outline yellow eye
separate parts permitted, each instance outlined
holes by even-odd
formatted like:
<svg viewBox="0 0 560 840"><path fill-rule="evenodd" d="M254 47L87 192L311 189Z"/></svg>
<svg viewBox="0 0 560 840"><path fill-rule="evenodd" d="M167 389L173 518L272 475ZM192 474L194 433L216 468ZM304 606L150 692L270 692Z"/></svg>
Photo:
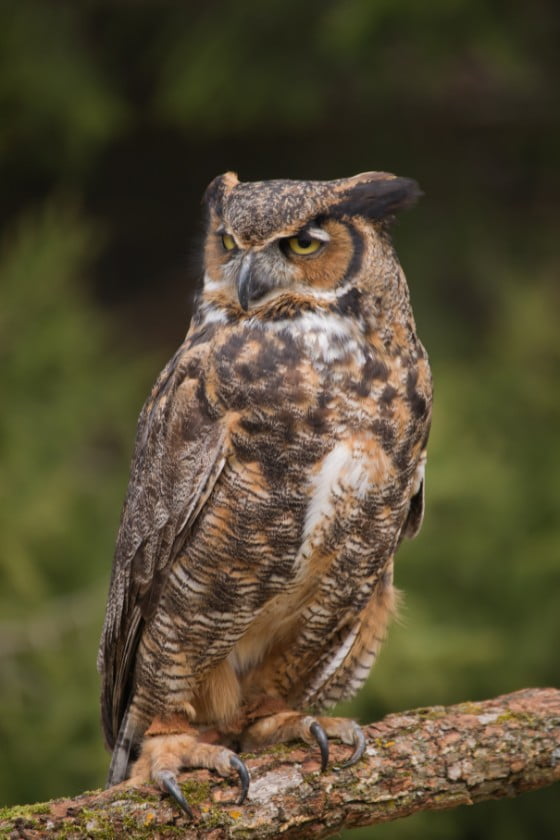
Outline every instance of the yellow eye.
<svg viewBox="0 0 560 840"><path fill-rule="evenodd" d="M304 256L310 255L318 251L323 243L320 240L303 235L288 238L287 243L288 247L294 254Z"/></svg>
<svg viewBox="0 0 560 840"><path fill-rule="evenodd" d="M226 233L222 235L221 240L222 240L222 244L225 250L230 251L236 248L236 244L234 239L231 235Z"/></svg>

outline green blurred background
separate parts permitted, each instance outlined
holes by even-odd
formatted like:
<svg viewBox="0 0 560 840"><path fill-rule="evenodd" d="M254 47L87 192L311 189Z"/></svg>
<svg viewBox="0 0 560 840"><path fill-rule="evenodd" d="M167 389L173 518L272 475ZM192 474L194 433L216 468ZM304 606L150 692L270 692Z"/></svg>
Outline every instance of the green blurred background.
<svg viewBox="0 0 560 840"><path fill-rule="evenodd" d="M395 225L395 241L410 283L419 330L432 358L436 390L424 530L399 553L396 575L407 601L368 684L351 707L363 722L406 707L480 699L520 688L560 683L559 531L560 465L559 216L558 5L552 0L489 2L481 0L365 0L193 2L41 2L0 0L0 459L0 799L6 803L42 800L100 786L107 768L98 721L98 681L95 660L113 549L138 412L151 383L186 331L201 238L200 195L213 176L231 167L245 180L276 177L333 178L375 168L418 178L426 198ZM557 788L508 801L426 815L374 828L376 838L517 838L558 836ZM374 836L371 829L348 833L353 838Z"/></svg>

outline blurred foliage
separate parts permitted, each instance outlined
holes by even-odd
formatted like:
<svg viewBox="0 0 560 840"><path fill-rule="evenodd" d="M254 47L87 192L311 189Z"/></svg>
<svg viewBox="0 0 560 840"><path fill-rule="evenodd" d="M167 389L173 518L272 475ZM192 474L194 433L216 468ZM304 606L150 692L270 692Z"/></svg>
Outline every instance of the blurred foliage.
<svg viewBox="0 0 560 840"><path fill-rule="evenodd" d="M0 559L2 623L0 629L1 693L0 737L4 759L0 766L0 791L9 800L23 797L31 779L33 798L46 797L59 790L53 771L63 760L64 776L72 777L75 788L91 786L95 773L101 778L103 759L97 724L98 685L92 658L102 613L107 567L121 502L123 472L126 468L135 409L147 384L140 361L131 361L113 347L108 320L92 306L83 289L84 272L96 243L92 229L70 205L53 205L19 220L15 228L7 232L0 257L1 312L0 317L0 379L4 410L0 416L0 524L1 542Z"/></svg>
<svg viewBox="0 0 560 840"><path fill-rule="evenodd" d="M396 95L409 106L418 108L425 101L452 107L457 97L483 82L487 102L498 99L502 108L552 92L555 80L544 75L540 52L547 15L534 14L528 22L522 5L508 4L508 27L504 29L504 4L475 0L431 0L427 4L408 0L336 0L332 3L316 0L306 3L304 12L279 0L260 6L253 0L230 0L224 3L208 3L198 15L186 15L182 9L165 21L159 46L160 68L156 98L164 114L186 126L204 131L245 130L265 124L301 128L328 116L331 108L360 109L373 96L377 106L391 105ZM462 97L461 106L475 104Z"/></svg>
<svg viewBox="0 0 560 840"><path fill-rule="evenodd" d="M197 269L187 257L199 249L188 238L199 230L199 199L208 180L228 167L238 169L242 177L335 177L374 167L417 177L427 194L423 204L394 227L397 246L410 281L419 328L432 360L437 393L428 472L427 516L422 534L398 553L397 584L407 593L403 608L365 690L343 709L368 721L391 710L486 697L534 684L558 684L558 501L560 497L559 260L557 248L559 115L556 105L559 14L553 0L522 2L339 0L258 4L256 0L112 4L0 0L0 384L0 535L0 799L27 802L101 785L107 764L98 723L95 659L112 553L138 410L153 378L184 332ZM555 790L375 827L376 836L404 840L410 836L519 838L556 833ZM347 836L372 836L366 829Z"/></svg>
<svg viewBox="0 0 560 840"><path fill-rule="evenodd" d="M0 105L3 117L0 138L0 155L21 154L22 149L32 154L34 163L68 172L81 164L87 165L98 146L109 139L122 126L125 111L124 102L113 92L100 67L82 47L80 14L71 5L55 4L4 2L0 10L2 23L0 30Z"/></svg>

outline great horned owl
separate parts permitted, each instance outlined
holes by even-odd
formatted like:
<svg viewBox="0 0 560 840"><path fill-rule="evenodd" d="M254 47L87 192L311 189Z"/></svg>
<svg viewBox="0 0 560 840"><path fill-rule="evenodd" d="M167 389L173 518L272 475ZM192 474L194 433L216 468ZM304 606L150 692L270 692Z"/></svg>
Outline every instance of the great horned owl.
<svg viewBox="0 0 560 840"><path fill-rule="evenodd" d="M108 784L153 780L189 810L175 779L178 769L197 766L239 775L244 799L250 781L246 767L234 751L297 738L319 743L324 768L328 759L328 736L353 746L348 765L362 756L365 740L356 722L314 714L355 693L367 677L383 639L393 607L393 557L402 537L416 535L422 520L424 470L431 409L431 379L426 353L417 337L406 281L388 235L388 222L396 211L412 204L419 194L416 182L376 171L334 181L277 181L241 183L231 171L213 180L206 192L207 227L203 285L186 339L159 377L141 413L128 491L119 532L99 657L104 733L113 756Z"/></svg>

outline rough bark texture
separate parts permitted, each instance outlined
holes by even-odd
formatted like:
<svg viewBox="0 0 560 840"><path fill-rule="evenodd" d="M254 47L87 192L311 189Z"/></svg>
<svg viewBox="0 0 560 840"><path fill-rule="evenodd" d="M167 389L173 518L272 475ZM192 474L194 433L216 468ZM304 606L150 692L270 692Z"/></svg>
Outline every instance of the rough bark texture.
<svg viewBox="0 0 560 840"><path fill-rule="evenodd" d="M344 828L393 820L422 810L451 808L492 798L511 797L560 780L560 691L553 689L528 689L484 702L421 709L389 716L365 729L369 744L363 761L351 768L319 774L318 749L281 747L246 759L253 779L247 803L241 807L235 805L236 784L212 776L203 770L184 775L183 789L195 812L196 820L191 822L168 798L155 794L153 788L96 792L38 805L10 809L0 814L0 838L132 838L145 837L221 838L310 838L328 837ZM342 761L348 754L348 747L332 744L331 760Z"/></svg>

